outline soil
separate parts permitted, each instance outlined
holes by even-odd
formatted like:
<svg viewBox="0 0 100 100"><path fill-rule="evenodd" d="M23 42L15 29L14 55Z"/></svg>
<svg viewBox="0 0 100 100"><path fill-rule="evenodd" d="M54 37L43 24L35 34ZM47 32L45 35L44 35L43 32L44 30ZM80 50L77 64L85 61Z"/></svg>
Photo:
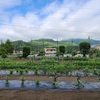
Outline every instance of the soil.
<svg viewBox="0 0 100 100"><path fill-rule="evenodd" d="M0 100L100 100L100 91L62 91L48 90L50 91L46 90L34 90L36 91L30 90L0 90Z"/></svg>
<svg viewBox="0 0 100 100"><path fill-rule="evenodd" d="M42 81L52 81L53 80L53 76L36 76L30 75L32 76L25 76L25 79L28 80L37 80L38 79ZM76 77L72 76L61 76L56 79L59 81L75 81L76 79ZM97 82L97 78L94 76L88 76L86 77L82 77L81 80L85 82ZM9 75L9 79L12 80L20 80L21 78L21 76L17 75ZM4 80L5 79L5 75L0 75L0 80Z"/></svg>

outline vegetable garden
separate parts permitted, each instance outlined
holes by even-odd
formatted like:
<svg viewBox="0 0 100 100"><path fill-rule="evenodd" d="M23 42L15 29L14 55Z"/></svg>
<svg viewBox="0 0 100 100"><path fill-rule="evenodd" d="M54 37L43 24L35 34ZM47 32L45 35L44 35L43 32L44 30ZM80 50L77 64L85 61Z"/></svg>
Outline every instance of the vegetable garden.
<svg viewBox="0 0 100 100"><path fill-rule="evenodd" d="M67 89L71 90L69 89L75 90L73 89L78 89L89 90L87 89L94 90L100 90L100 62L98 61L83 60L79 61L80 60L66 61L60 61L53 59L42 59L42 60L35 62L36 61L22 62L13 62L7 61L9 62L1 61L0 62L0 73L1 77L0 84L0 88L11 88L22 89L20 88L35 89ZM94 82L83 82L81 81L83 77L92 77L96 79L96 81ZM67 80L63 81L60 81L57 79L61 77L74 77L75 80L71 81ZM45 76L48 77L48 81L43 81L40 79L39 78L40 76L45 77ZM35 77L33 76L37 76L37 79L33 80L27 80L27 77ZM12 80L11 78L12 76L16 77L20 77L19 78L17 81L16 79ZM52 80L49 81L49 78L52 77Z"/></svg>

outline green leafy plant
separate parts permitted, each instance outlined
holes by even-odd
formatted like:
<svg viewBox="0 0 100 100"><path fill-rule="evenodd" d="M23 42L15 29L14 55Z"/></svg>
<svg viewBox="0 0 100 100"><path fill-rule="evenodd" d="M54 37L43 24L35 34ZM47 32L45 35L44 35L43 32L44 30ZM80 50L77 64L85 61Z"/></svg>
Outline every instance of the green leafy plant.
<svg viewBox="0 0 100 100"><path fill-rule="evenodd" d="M57 82L55 81L53 81L52 84L52 88L56 89L58 86Z"/></svg>
<svg viewBox="0 0 100 100"><path fill-rule="evenodd" d="M28 73L28 69L23 70L27 73Z"/></svg>
<svg viewBox="0 0 100 100"><path fill-rule="evenodd" d="M40 85L40 80L38 78L35 82L37 87L38 86Z"/></svg>
<svg viewBox="0 0 100 100"><path fill-rule="evenodd" d="M20 75L23 75L23 70L19 70Z"/></svg>
<svg viewBox="0 0 100 100"><path fill-rule="evenodd" d="M25 77L23 76L21 76L21 85L23 86L25 81Z"/></svg>
<svg viewBox="0 0 100 100"><path fill-rule="evenodd" d="M19 71L19 69L16 69L17 74Z"/></svg>
<svg viewBox="0 0 100 100"><path fill-rule="evenodd" d="M13 74L13 70L10 70L10 75L12 75Z"/></svg>
<svg viewBox="0 0 100 100"><path fill-rule="evenodd" d="M53 81L56 82L57 82L57 80L58 76L56 75L54 75Z"/></svg>
<svg viewBox="0 0 100 100"><path fill-rule="evenodd" d="M8 84L9 84L9 77L7 75L5 78L5 83Z"/></svg>
<svg viewBox="0 0 100 100"><path fill-rule="evenodd" d="M100 69L98 72L98 79L100 82Z"/></svg>
<svg viewBox="0 0 100 100"><path fill-rule="evenodd" d="M89 70L89 68L87 67L83 69L83 71L86 76L88 76Z"/></svg>
<svg viewBox="0 0 100 100"><path fill-rule="evenodd" d="M98 75L98 70L96 69L94 69L93 72L94 75Z"/></svg>
<svg viewBox="0 0 100 100"><path fill-rule="evenodd" d="M78 72L77 74L77 81L73 84L79 89L84 87L84 85L81 80L81 76Z"/></svg>

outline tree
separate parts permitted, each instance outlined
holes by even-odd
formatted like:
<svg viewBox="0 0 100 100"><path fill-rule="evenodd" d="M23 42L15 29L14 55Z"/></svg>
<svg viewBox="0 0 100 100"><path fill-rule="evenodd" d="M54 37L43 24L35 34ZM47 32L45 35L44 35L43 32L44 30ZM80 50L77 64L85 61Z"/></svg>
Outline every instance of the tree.
<svg viewBox="0 0 100 100"><path fill-rule="evenodd" d="M3 59L5 59L7 56L7 52L5 48L5 43L2 42L0 46L0 54Z"/></svg>
<svg viewBox="0 0 100 100"><path fill-rule="evenodd" d="M92 49L91 49L89 53L90 57L99 57L96 55L99 55L100 57L99 53L100 55L99 51L100 52L98 49L94 48Z"/></svg>
<svg viewBox="0 0 100 100"><path fill-rule="evenodd" d="M3 59L7 58L7 55L4 53L3 52L1 56Z"/></svg>
<svg viewBox="0 0 100 100"><path fill-rule="evenodd" d="M23 49L23 57L26 58L29 54L30 56L30 47L26 46L24 46Z"/></svg>
<svg viewBox="0 0 100 100"><path fill-rule="evenodd" d="M12 44L12 43L9 39L4 43L2 42L0 46L0 50L1 54L4 53L5 54L9 54L13 53L14 47Z"/></svg>
<svg viewBox="0 0 100 100"><path fill-rule="evenodd" d="M3 53L7 53L5 48L5 44L2 42L0 46L0 53L2 54Z"/></svg>
<svg viewBox="0 0 100 100"><path fill-rule="evenodd" d="M65 52L65 46L59 46L59 49L60 53L64 54Z"/></svg>
<svg viewBox="0 0 100 100"><path fill-rule="evenodd" d="M8 39L5 43L5 48L7 53L9 54L13 53L14 47L11 41Z"/></svg>
<svg viewBox="0 0 100 100"><path fill-rule="evenodd" d="M82 42L79 44L80 50L85 58L86 54L88 54L90 49L90 43L88 42Z"/></svg>
<svg viewBox="0 0 100 100"><path fill-rule="evenodd" d="M45 54L46 53L42 50L39 51L39 56L44 56Z"/></svg>
<svg viewBox="0 0 100 100"><path fill-rule="evenodd" d="M68 53L74 54L73 53L74 51L74 53L78 51L79 51L79 46L75 45L76 46L67 46L66 50L67 52Z"/></svg>
<svg viewBox="0 0 100 100"><path fill-rule="evenodd" d="M91 57L100 57L100 50L95 48L94 48L92 49L91 49L89 53Z"/></svg>

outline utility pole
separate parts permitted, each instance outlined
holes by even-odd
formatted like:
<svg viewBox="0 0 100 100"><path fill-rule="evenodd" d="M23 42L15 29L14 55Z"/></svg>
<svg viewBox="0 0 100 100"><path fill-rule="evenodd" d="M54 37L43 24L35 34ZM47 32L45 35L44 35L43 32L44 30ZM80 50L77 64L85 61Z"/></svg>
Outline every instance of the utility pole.
<svg viewBox="0 0 100 100"><path fill-rule="evenodd" d="M43 57L45 55L44 52L44 39L42 39L43 51Z"/></svg>
<svg viewBox="0 0 100 100"><path fill-rule="evenodd" d="M90 39L90 36L88 36L88 41L91 45L90 41L91 43Z"/></svg>
<svg viewBox="0 0 100 100"><path fill-rule="evenodd" d="M42 40L43 52L44 50L44 39L42 39Z"/></svg>
<svg viewBox="0 0 100 100"><path fill-rule="evenodd" d="M30 53L32 54L32 40L31 38L30 50L31 52Z"/></svg>
<svg viewBox="0 0 100 100"><path fill-rule="evenodd" d="M72 42L72 54L73 52L73 38L71 42Z"/></svg>
<svg viewBox="0 0 100 100"><path fill-rule="evenodd" d="M73 38L71 42L72 42L72 46L73 44Z"/></svg>
<svg viewBox="0 0 100 100"><path fill-rule="evenodd" d="M4 43L3 42L2 38L1 40L0 38L0 44Z"/></svg>
<svg viewBox="0 0 100 100"><path fill-rule="evenodd" d="M59 62L59 56L58 51L59 53L59 49L58 45L59 47L58 42L58 37L57 40L57 57Z"/></svg>

